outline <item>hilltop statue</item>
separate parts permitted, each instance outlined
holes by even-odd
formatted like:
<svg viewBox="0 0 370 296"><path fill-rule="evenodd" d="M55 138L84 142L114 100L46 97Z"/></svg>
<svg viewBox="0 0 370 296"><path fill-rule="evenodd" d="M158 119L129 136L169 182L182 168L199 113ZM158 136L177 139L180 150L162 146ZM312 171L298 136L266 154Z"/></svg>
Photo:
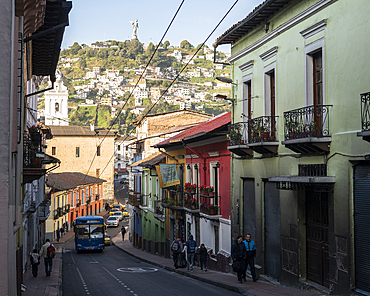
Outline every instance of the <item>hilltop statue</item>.
<svg viewBox="0 0 370 296"><path fill-rule="evenodd" d="M137 36L138 20L137 19L134 21L130 21L131 25L132 23L133 31L132 36L132 40L136 39L136 40L138 39Z"/></svg>

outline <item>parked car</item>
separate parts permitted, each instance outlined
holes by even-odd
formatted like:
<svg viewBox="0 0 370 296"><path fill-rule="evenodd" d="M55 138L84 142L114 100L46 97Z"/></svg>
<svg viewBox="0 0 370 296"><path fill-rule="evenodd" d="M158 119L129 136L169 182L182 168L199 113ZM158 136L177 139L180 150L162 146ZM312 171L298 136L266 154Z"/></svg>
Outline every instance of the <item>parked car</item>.
<svg viewBox="0 0 370 296"><path fill-rule="evenodd" d="M118 211L114 212L113 216L114 216L118 217L119 221L122 221L123 219L123 215L121 211Z"/></svg>
<svg viewBox="0 0 370 296"><path fill-rule="evenodd" d="M109 246L111 245L111 241L110 237L107 232L105 232L104 239L104 245Z"/></svg>
<svg viewBox="0 0 370 296"><path fill-rule="evenodd" d="M112 226L113 226L117 227L119 224L119 218L116 216L111 216L109 217L108 218L106 222L107 226L107 227Z"/></svg>
<svg viewBox="0 0 370 296"><path fill-rule="evenodd" d="M123 210L122 215L123 213L123 217L129 217L129 212L127 210Z"/></svg>

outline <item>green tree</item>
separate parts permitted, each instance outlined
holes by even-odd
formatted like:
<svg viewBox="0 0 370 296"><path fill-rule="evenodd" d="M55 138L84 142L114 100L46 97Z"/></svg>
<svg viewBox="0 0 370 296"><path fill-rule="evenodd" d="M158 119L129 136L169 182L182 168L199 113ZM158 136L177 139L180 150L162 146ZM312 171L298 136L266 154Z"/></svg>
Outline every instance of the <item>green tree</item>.
<svg viewBox="0 0 370 296"><path fill-rule="evenodd" d="M212 100L213 99L212 95L208 94L205 95L205 100Z"/></svg>
<svg viewBox="0 0 370 296"><path fill-rule="evenodd" d="M70 53L73 55L77 55L79 50L81 49L81 46L77 43L79 42L73 42L75 43L71 46L70 51Z"/></svg>
<svg viewBox="0 0 370 296"><path fill-rule="evenodd" d="M189 42L187 40L183 40L180 44L180 47L184 49L189 50L191 48L193 48L193 45Z"/></svg>
<svg viewBox="0 0 370 296"><path fill-rule="evenodd" d="M81 58L81 60L79 62L79 67L82 71L83 70L86 68L87 64L86 63L86 59L85 58Z"/></svg>
<svg viewBox="0 0 370 296"><path fill-rule="evenodd" d="M163 45L163 46L166 50L170 45L170 42L167 40L166 40Z"/></svg>
<svg viewBox="0 0 370 296"><path fill-rule="evenodd" d="M155 48L152 42L150 42L147 48L146 53L147 55L151 55L152 53L153 51L154 53Z"/></svg>

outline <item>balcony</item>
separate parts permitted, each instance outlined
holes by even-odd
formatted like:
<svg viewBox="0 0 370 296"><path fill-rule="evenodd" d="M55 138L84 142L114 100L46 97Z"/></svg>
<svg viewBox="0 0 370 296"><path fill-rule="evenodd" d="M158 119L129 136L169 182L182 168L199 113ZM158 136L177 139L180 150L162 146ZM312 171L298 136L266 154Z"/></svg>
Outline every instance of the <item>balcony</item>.
<svg viewBox="0 0 370 296"><path fill-rule="evenodd" d="M140 193L133 191L129 191L128 201L128 205L129 204L133 206L139 206L141 202Z"/></svg>
<svg viewBox="0 0 370 296"><path fill-rule="evenodd" d="M362 137L364 141L370 142L370 92L368 92L360 95L361 101L361 115L362 131L357 133L357 136Z"/></svg>
<svg viewBox="0 0 370 296"><path fill-rule="evenodd" d="M38 208L38 212L39 222L41 223L46 221L50 214L50 201L49 199L45 199L39 206Z"/></svg>
<svg viewBox="0 0 370 296"><path fill-rule="evenodd" d="M65 214L69 213L70 209L70 204L66 204L68 205L63 206L63 214Z"/></svg>
<svg viewBox="0 0 370 296"><path fill-rule="evenodd" d="M324 153L328 153L330 150L331 137L329 127L329 112L331 105L315 105L301 108L286 112L284 112L284 140L282 143L288 148L295 152L305 154Z"/></svg>
<svg viewBox="0 0 370 296"><path fill-rule="evenodd" d="M276 132L277 120L277 116L262 116L243 122L237 123L230 125L228 139L229 137L229 144L228 149L232 152L240 156L251 156L254 151L261 154L277 154L278 144Z"/></svg>
<svg viewBox="0 0 370 296"><path fill-rule="evenodd" d="M154 209L153 216L157 219L163 221L164 219L164 210L162 206L162 202L160 200L156 200L155 202L154 200Z"/></svg>
<svg viewBox="0 0 370 296"><path fill-rule="evenodd" d="M42 160L45 156L42 145L42 137L41 133L34 133L30 134L24 134L24 151L23 174L23 183L30 183L35 180L39 179L46 174L46 170L43 166Z"/></svg>
<svg viewBox="0 0 370 296"><path fill-rule="evenodd" d="M57 220L60 216L59 217L59 213L58 209L57 209L53 211L54 220Z"/></svg>
<svg viewBox="0 0 370 296"><path fill-rule="evenodd" d="M58 216L61 217L64 215L63 211L63 207L59 207L57 208Z"/></svg>
<svg viewBox="0 0 370 296"><path fill-rule="evenodd" d="M100 197L100 194L96 194L95 196L95 200L98 201Z"/></svg>

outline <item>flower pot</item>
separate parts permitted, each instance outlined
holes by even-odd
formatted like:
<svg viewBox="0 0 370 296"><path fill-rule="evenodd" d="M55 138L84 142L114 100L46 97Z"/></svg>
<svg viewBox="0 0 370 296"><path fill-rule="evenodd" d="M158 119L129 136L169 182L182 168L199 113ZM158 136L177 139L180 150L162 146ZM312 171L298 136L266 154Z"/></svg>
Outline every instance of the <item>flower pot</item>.
<svg viewBox="0 0 370 296"><path fill-rule="evenodd" d="M190 193L194 194L195 192L196 194L196 189L190 189Z"/></svg>
<svg viewBox="0 0 370 296"><path fill-rule="evenodd" d="M211 215L217 215L217 210L210 210L209 213Z"/></svg>
<svg viewBox="0 0 370 296"><path fill-rule="evenodd" d="M208 196L210 197L214 197L215 196L215 192L208 192Z"/></svg>
<svg viewBox="0 0 370 296"><path fill-rule="evenodd" d="M196 209L196 205L190 205L191 210L195 210Z"/></svg>

